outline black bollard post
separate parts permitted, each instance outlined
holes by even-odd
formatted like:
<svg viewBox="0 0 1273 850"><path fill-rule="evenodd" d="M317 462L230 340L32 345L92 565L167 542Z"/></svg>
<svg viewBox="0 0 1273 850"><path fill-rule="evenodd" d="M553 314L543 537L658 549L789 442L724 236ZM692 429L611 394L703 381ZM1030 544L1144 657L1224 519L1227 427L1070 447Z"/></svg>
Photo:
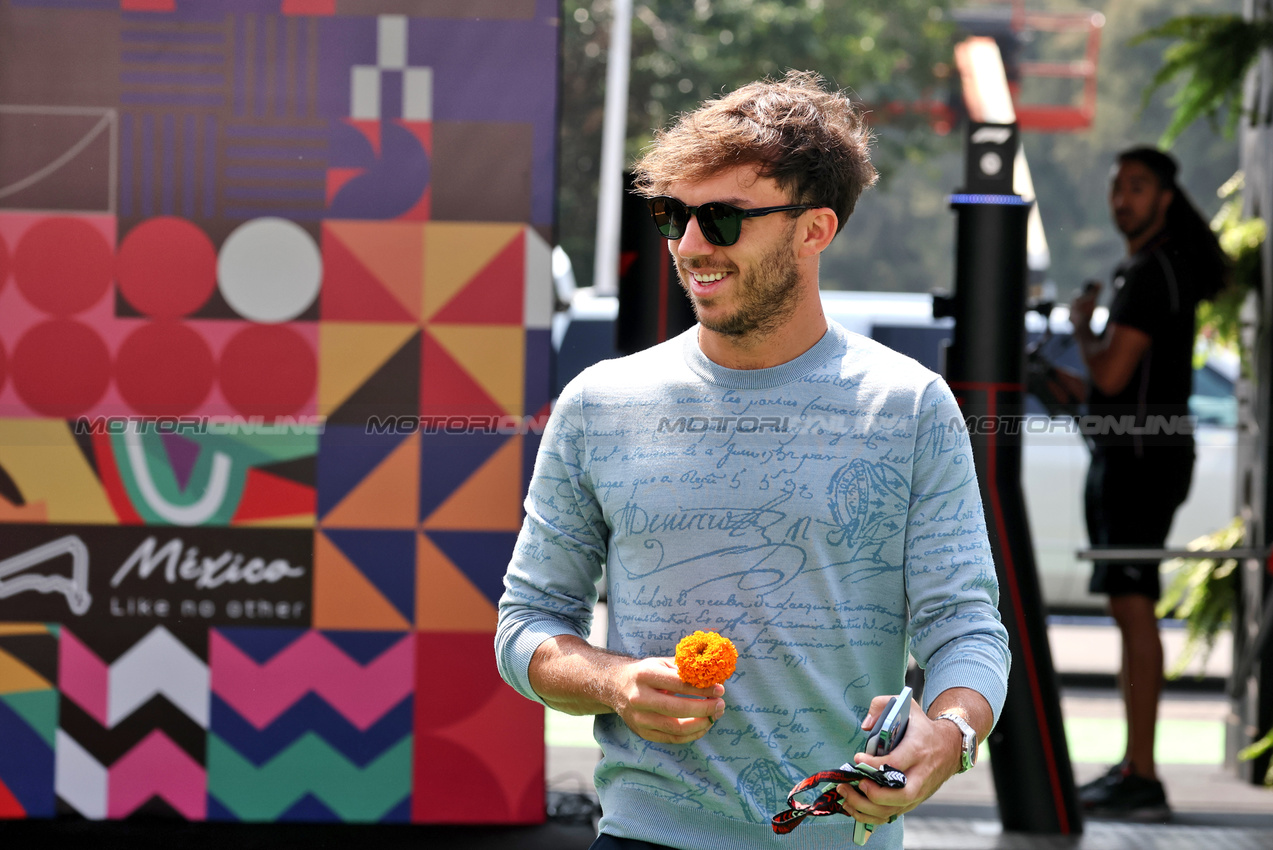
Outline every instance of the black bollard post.
<svg viewBox="0 0 1273 850"><path fill-rule="evenodd" d="M1026 238L1030 203L1011 193L1011 165L1017 139L1014 125L974 125L970 128L967 191L951 198L957 217L955 295L934 301L934 314L954 316L955 328L946 356L947 378L965 417L979 477L987 526L1000 584L1000 611L1009 633L1013 661L1006 704L989 740L992 769L1004 831L1072 835L1082 833L1082 820L1063 726L1059 692L1047 637L1046 623L1021 484L1026 289L1027 285Z"/></svg>

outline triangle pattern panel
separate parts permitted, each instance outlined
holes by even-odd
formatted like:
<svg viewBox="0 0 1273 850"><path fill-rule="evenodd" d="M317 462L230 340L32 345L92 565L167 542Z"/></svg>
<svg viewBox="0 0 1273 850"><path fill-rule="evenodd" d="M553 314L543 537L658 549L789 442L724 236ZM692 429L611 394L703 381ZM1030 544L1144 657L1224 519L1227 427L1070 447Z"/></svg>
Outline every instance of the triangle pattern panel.
<svg viewBox="0 0 1273 850"><path fill-rule="evenodd" d="M395 608L408 624L414 620L415 584L415 554L414 535L411 531L389 530L351 530L324 528L324 534Z"/></svg>
<svg viewBox="0 0 1273 850"><path fill-rule="evenodd" d="M321 531L315 534L313 623L316 628L333 629L367 629L410 630L410 623L371 581Z"/></svg>
<svg viewBox="0 0 1273 850"><path fill-rule="evenodd" d="M517 537L517 532L482 532L433 530L424 532L429 539L486 597L493 604L497 604L503 592L503 580Z"/></svg>
<svg viewBox="0 0 1273 850"><path fill-rule="evenodd" d="M328 425L321 436L317 471L319 516L323 517L346 497L366 475L376 469L407 437L394 434L371 434L366 427Z"/></svg>
<svg viewBox="0 0 1273 850"><path fill-rule="evenodd" d="M366 222L360 221L330 221L325 224L324 232L333 234L341 243L386 290L397 299L403 308L414 318L419 318L422 292L424 238L423 227L419 224L397 221Z"/></svg>
<svg viewBox="0 0 1273 850"><path fill-rule="evenodd" d="M427 632L476 632L488 635L494 633L497 623L497 608L426 536L422 535L417 539L417 630Z"/></svg>
<svg viewBox="0 0 1273 850"><path fill-rule="evenodd" d="M422 521L441 505L464 481L487 462L510 438L496 433L461 434L437 432L421 435L420 511Z"/></svg>
<svg viewBox="0 0 1273 850"><path fill-rule="evenodd" d="M424 291L421 318L427 322L446 305L513 240L521 234L521 224L497 224L438 222L434 221L425 225Z"/></svg>
<svg viewBox="0 0 1273 850"><path fill-rule="evenodd" d="M431 317L430 323L493 324L522 326L523 320L525 264L526 258L524 232L513 239L444 306Z"/></svg>
<svg viewBox="0 0 1273 850"><path fill-rule="evenodd" d="M244 489L231 521L231 525L244 523L265 524L271 519L304 516L312 526L316 507L316 492L314 487L300 484L288 479L274 475L259 468L248 467Z"/></svg>
<svg viewBox="0 0 1273 850"><path fill-rule="evenodd" d="M420 435L416 433L409 436L369 473L335 506L324 516L323 527L378 528L414 528L418 520L420 461Z"/></svg>
<svg viewBox="0 0 1273 850"><path fill-rule="evenodd" d="M413 322L418 320L385 285L329 224L325 224L322 233L322 248L323 278L320 293L320 315L323 320L376 322Z"/></svg>
<svg viewBox="0 0 1273 850"><path fill-rule="evenodd" d="M429 325L428 333L491 399L497 403L501 413L521 415L524 401L524 359L525 331L520 327L507 327L492 325Z"/></svg>
<svg viewBox="0 0 1273 850"><path fill-rule="evenodd" d="M418 330L417 326L403 324L346 322L323 321L319 328L319 357L318 410L320 414L330 415L385 365Z"/></svg>
<svg viewBox="0 0 1273 850"><path fill-rule="evenodd" d="M485 530L492 531L518 531L522 522L522 437L515 436L510 438L492 457L476 470L439 505L424 521L425 529Z"/></svg>
<svg viewBox="0 0 1273 850"><path fill-rule="evenodd" d="M422 371L420 395L420 414L425 417L446 416L474 417L493 421L507 412L499 402L489 394L485 387L469 373L431 333L426 332L423 339L422 354Z"/></svg>
<svg viewBox="0 0 1273 850"><path fill-rule="evenodd" d="M351 392L329 415L328 423L372 427L376 418L382 421L396 417L412 417L418 414L421 360L421 341L418 333L412 335L373 373L367 376L363 383Z"/></svg>

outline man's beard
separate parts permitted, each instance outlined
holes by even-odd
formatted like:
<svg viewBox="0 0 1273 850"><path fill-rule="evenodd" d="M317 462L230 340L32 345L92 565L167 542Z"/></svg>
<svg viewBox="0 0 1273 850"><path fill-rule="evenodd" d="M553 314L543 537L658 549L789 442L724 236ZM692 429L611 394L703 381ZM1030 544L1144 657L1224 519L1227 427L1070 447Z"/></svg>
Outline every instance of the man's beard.
<svg viewBox="0 0 1273 850"><path fill-rule="evenodd" d="M777 330L794 314L802 295L798 285L799 273L793 257L790 237L778 241L771 251L760 257L753 269L744 277L740 276L732 285L732 296L735 301L734 312L719 318L705 317L698 303L691 297L696 317L702 327L723 335L737 337L750 335L765 336ZM689 285L685 282L690 270L678 266L678 273L683 287L689 295ZM788 236L794 234L794 224Z"/></svg>

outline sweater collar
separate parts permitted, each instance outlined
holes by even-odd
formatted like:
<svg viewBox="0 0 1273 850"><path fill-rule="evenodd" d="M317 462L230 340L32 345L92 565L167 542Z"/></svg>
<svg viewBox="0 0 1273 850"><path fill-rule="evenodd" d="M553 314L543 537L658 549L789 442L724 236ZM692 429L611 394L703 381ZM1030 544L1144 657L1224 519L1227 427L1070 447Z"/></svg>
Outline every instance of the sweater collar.
<svg viewBox="0 0 1273 850"><path fill-rule="evenodd" d="M712 384L733 389L765 389L785 385L816 371L831 359L847 350L846 332L838 323L828 320L828 331L808 350L793 360L773 367L750 370L731 369L715 363L703 354L698 344L698 325L681 334L681 345L686 364L699 376Z"/></svg>

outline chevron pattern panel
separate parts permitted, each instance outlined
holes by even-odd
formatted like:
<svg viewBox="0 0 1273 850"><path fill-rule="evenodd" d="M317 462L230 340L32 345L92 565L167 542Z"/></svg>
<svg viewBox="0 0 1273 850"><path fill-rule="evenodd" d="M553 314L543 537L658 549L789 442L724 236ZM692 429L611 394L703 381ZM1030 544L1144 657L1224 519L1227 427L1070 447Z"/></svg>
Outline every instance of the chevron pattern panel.
<svg viewBox="0 0 1273 850"><path fill-rule="evenodd" d="M478 819L517 824L544 818L542 715L490 677L474 682L443 723L427 706L438 699L426 663L450 643L489 662L498 599L549 399L559 0L9 0L0 3L0 813L0 818L159 816L184 820L446 822L467 818L425 802L438 761L469 776L491 769L490 741L514 742L519 767L500 776L502 801Z"/></svg>
<svg viewBox="0 0 1273 850"><path fill-rule="evenodd" d="M413 637L396 632L331 632L233 628L212 631L210 643L213 697L208 759L209 795L213 818L243 820L354 820L387 822L408 820L411 792L412 718L415 672Z"/></svg>
<svg viewBox="0 0 1273 850"><path fill-rule="evenodd" d="M203 765L209 714L209 674L199 646L191 648L162 626L156 626L119 651L121 634L100 641L62 629L59 645L59 684L62 696L56 743L56 789L59 800L68 810L91 819L124 818L140 810L171 812L193 820L206 816L206 773Z"/></svg>

